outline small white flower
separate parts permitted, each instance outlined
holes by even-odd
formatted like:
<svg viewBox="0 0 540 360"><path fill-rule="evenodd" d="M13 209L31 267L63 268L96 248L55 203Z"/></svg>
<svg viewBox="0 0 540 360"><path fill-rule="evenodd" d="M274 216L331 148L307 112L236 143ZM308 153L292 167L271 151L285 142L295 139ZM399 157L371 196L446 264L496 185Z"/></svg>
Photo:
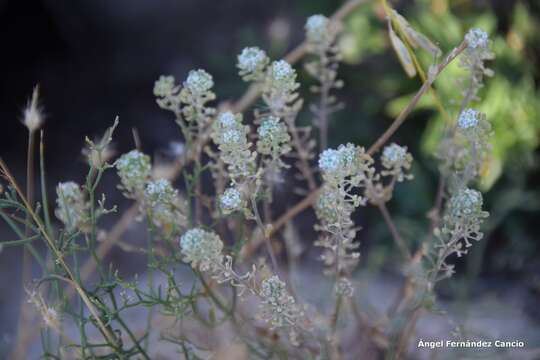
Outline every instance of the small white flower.
<svg viewBox="0 0 540 360"><path fill-rule="evenodd" d="M407 148L405 147L400 146L394 143L390 144L392 145L387 146L384 148L382 158L383 156L383 162L385 162L389 164L399 164L403 162L405 160L407 152Z"/></svg>
<svg viewBox="0 0 540 360"><path fill-rule="evenodd" d="M334 149L327 149L320 154L318 164L320 169L326 172L337 170L340 165L340 155L338 151Z"/></svg>
<svg viewBox="0 0 540 360"><path fill-rule="evenodd" d="M150 157L137 150L133 150L121 156L115 163L123 188L129 192L142 192L146 183L150 176L151 170Z"/></svg>
<svg viewBox="0 0 540 360"><path fill-rule="evenodd" d="M240 191L235 188L228 188L224 193L224 194L220 196L220 206L225 213L229 213L241 209L242 205L242 195Z"/></svg>
<svg viewBox="0 0 540 360"><path fill-rule="evenodd" d="M232 144L237 143L241 140L242 136L242 135L238 130L234 129L230 129L225 131L222 136L223 142L226 144Z"/></svg>
<svg viewBox="0 0 540 360"><path fill-rule="evenodd" d="M202 271L211 270L215 268L216 264L221 264L223 256L222 255L223 243L216 233L197 228L193 228L180 237L180 247L184 255L184 261L191 264L192 267L200 269Z"/></svg>
<svg viewBox="0 0 540 360"><path fill-rule="evenodd" d="M155 96L160 97L164 97L169 96L174 93L175 87L175 78L172 76L165 76L163 75L155 82L153 91Z"/></svg>
<svg viewBox="0 0 540 360"><path fill-rule="evenodd" d="M476 110L472 109L468 109L464 110L461 114L458 120L458 124L459 128L463 129L467 129L476 127L478 125L479 119L479 114Z"/></svg>
<svg viewBox="0 0 540 360"><path fill-rule="evenodd" d="M465 40L467 41L468 47L473 49L480 48L487 48L488 46L488 42L489 38L487 33L486 32L482 30L477 28L474 28L469 30L469 31L465 36Z"/></svg>
<svg viewBox="0 0 540 360"><path fill-rule="evenodd" d="M295 70L291 66L289 63L284 60L281 60L272 62L272 76L275 82L283 82L288 81L296 76Z"/></svg>
<svg viewBox="0 0 540 360"><path fill-rule="evenodd" d="M280 130L280 125L279 118L273 116L269 116L263 120L261 124L257 130L258 135L262 138L266 138L271 139L275 137L276 135Z"/></svg>
<svg viewBox="0 0 540 360"><path fill-rule="evenodd" d="M476 214L478 214L481 210L483 202L481 193L473 189L465 189L461 190L456 194L450 198L449 203L449 209L452 215L458 217L467 217Z"/></svg>
<svg viewBox="0 0 540 360"><path fill-rule="evenodd" d="M263 318L268 322L269 322L272 328L278 328L286 326L293 326L296 324L297 320L302 314L296 303L294 298L289 294L286 288L286 284L280 280L278 276L274 275L264 280L261 285L260 295L263 300L262 301Z"/></svg>
<svg viewBox="0 0 540 360"><path fill-rule="evenodd" d="M201 69L197 70L192 70L190 71L186 80L184 84L185 87L195 94L202 94L206 92L212 88L214 84L213 79L211 75L205 71Z"/></svg>
<svg viewBox="0 0 540 360"><path fill-rule="evenodd" d="M319 42L323 41L328 34L328 30L329 20L328 18L322 15L318 14L319 15L313 15L308 18L305 25L306 34L308 41Z"/></svg>
<svg viewBox="0 0 540 360"><path fill-rule="evenodd" d="M354 170L354 166L357 159L357 155L355 146L351 144L341 145L337 149L328 149L324 151L320 154L319 161L319 168L324 172L328 173L333 172L338 170L346 176L351 174Z"/></svg>
<svg viewBox="0 0 540 360"><path fill-rule="evenodd" d="M56 188L57 196L56 202L57 206L55 213L56 217L64 224L67 231L72 232L77 229L81 229L82 225L86 219L87 213L87 207L82 190L78 184L70 181L70 182L59 183Z"/></svg>
<svg viewBox="0 0 540 360"><path fill-rule="evenodd" d="M220 123L223 128L233 127L237 124L235 115L232 112L228 111L224 112L219 115L218 119Z"/></svg>
<svg viewBox="0 0 540 360"><path fill-rule="evenodd" d="M241 55L238 55L238 68L242 71L246 73L252 73L263 70L268 62L268 58L265 52L257 47L247 47L242 50Z"/></svg>

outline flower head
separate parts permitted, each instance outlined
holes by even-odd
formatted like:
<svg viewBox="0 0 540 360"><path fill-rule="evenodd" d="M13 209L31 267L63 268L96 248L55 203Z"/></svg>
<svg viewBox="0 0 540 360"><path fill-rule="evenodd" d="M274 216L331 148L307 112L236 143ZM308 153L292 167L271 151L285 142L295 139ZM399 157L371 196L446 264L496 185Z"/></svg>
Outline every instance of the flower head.
<svg viewBox="0 0 540 360"><path fill-rule="evenodd" d="M155 225L169 235L179 227L184 226L186 221L183 210L184 206L177 190L173 188L172 184L167 179L159 179L148 182L144 191L144 204L148 212L149 217Z"/></svg>
<svg viewBox="0 0 540 360"><path fill-rule="evenodd" d="M184 255L184 261L190 264L192 267L197 268L202 271L213 270L217 264L221 264L223 256L222 253L223 243L216 233L197 228L189 230L180 237L180 247Z"/></svg>
<svg viewBox="0 0 540 360"><path fill-rule="evenodd" d="M184 83L184 87L191 91L194 95L199 95L203 94L208 91L212 88L214 84L212 76L204 70L199 69L197 70L192 70L190 71L186 80Z"/></svg>
<svg viewBox="0 0 540 360"><path fill-rule="evenodd" d="M161 75L157 81L155 82L153 92L155 96L160 97L165 97L169 96L175 92L176 87L175 82L175 78L172 76L167 76Z"/></svg>
<svg viewBox="0 0 540 360"><path fill-rule="evenodd" d="M222 128L229 128L233 127L238 124L237 123L237 119L233 113L229 111L227 111L222 113L218 116L218 120Z"/></svg>
<svg viewBox="0 0 540 360"><path fill-rule="evenodd" d="M64 224L67 232L72 232L78 229L82 231L85 229L85 224L88 217L88 205L85 200L82 190L78 184L72 181L68 182L59 183L56 189L57 197L56 201L57 205L55 212L56 217Z"/></svg>
<svg viewBox="0 0 540 360"><path fill-rule="evenodd" d="M268 64L269 60L265 52L257 47L247 47L242 50L241 55L238 55L238 62L237 66L240 71L240 75L246 80L255 80L259 78Z"/></svg>
<svg viewBox="0 0 540 360"><path fill-rule="evenodd" d="M259 136L259 140L257 143L257 149L261 154L277 156L286 153L290 149L288 145L290 138L289 134L288 134L286 125L280 121L280 119L274 116L267 116L262 121L257 130Z"/></svg>
<svg viewBox="0 0 540 360"><path fill-rule="evenodd" d="M286 288L286 284L280 280L278 276L274 275L264 280L261 285L260 294L262 299L263 318L274 328L278 328L286 326L294 326L299 318L302 314L294 299L288 292Z"/></svg>
<svg viewBox="0 0 540 360"><path fill-rule="evenodd" d="M329 29L328 30L329 23L329 19L323 15L317 14L319 15L313 15L308 18L305 25L306 34L307 40L316 43L323 42L327 38Z"/></svg>
<svg viewBox="0 0 540 360"><path fill-rule="evenodd" d="M356 168L356 164L359 159L356 147L350 143L346 145L341 145L336 149L327 149L320 154L318 163L321 170L325 173L330 175L332 174L344 177L349 176L354 174Z"/></svg>
<svg viewBox="0 0 540 360"><path fill-rule="evenodd" d="M466 129L473 128L477 126L479 121L479 113L475 110L470 108L465 110L460 114L458 121L458 125L460 129Z"/></svg>
<svg viewBox="0 0 540 360"><path fill-rule="evenodd" d="M407 152L407 147L398 145L393 143L384 148L383 153L381 159L383 167L387 170L382 171L382 175L393 175L399 181L403 181L404 178L411 179L412 175L404 173L411 168L412 160L411 154Z"/></svg>
<svg viewBox="0 0 540 360"><path fill-rule="evenodd" d="M480 192L473 189L466 188L461 190L456 194L450 198L448 210L455 217L459 217L464 218L472 216L481 212L482 207L483 203L482 196Z"/></svg>
<svg viewBox="0 0 540 360"><path fill-rule="evenodd" d="M243 201L241 192L237 189L233 187L227 189L219 199L220 206L224 213L227 214L239 210L243 207Z"/></svg>
<svg viewBox="0 0 540 360"><path fill-rule="evenodd" d="M467 41L468 47L473 49L480 48L487 48L489 44L489 39L488 34L484 31L480 29L476 28L474 28L469 30L469 31L465 36L465 40Z"/></svg>
<svg viewBox="0 0 540 360"><path fill-rule="evenodd" d="M150 157L137 150L133 150L121 156L115 163L123 188L130 194L139 194L143 192L146 183L150 177L151 171Z"/></svg>

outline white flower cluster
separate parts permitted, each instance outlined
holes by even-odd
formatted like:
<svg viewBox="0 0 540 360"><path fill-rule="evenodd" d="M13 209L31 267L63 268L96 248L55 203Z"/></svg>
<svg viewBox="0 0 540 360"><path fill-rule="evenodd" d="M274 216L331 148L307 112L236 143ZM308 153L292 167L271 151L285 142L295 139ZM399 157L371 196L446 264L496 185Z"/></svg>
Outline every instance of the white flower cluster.
<svg viewBox="0 0 540 360"><path fill-rule="evenodd" d="M183 115L187 122L191 123L196 127L200 128L205 125L210 121L210 118L214 113L216 109L206 106L206 103L215 99L215 95L212 91L214 84L212 76L204 70L199 69L197 70L191 70L188 75L179 94L181 102L184 105L181 110Z"/></svg>
<svg viewBox="0 0 540 360"><path fill-rule="evenodd" d="M181 89L175 83L175 78L172 76L162 76L155 82L153 92L156 97L157 104L162 108L176 113L180 113L180 106L181 102L179 93Z"/></svg>
<svg viewBox="0 0 540 360"><path fill-rule="evenodd" d="M381 172L383 176L391 175L389 176L394 176L399 183L405 179L412 179L412 175L407 173L410 170L413 158L411 154L407 150L407 146L402 146L392 143L384 148L383 153L381 159L383 167L386 169Z"/></svg>
<svg viewBox="0 0 540 360"><path fill-rule="evenodd" d="M171 235L176 232L182 227L186 225L186 219L183 210L185 207L177 191L168 180L164 179L153 180L148 182L144 191L144 204L149 217L156 227L157 227L167 235Z"/></svg>
<svg viewBox="0 0 540 360"><path fill-rule="evenodd" d="M219 201L220 207L225 214L227 214L243 209L245 206L242 194L236 187L229 188L220 196Z"/></svg>
<svg viewBox="0 0 540 360"><path fill-rule="evenodd" d="M214 141L218 146L221 153L221 158L226 165L232 182L235 183L246 177L253 175L255 168L255 159L256 153L250 151L251 144L247 138L249 128L242 123L242 114L236 115L228 111L220 114L214 123L211 136Z"/></svg>
<svg viewBox="0 0 540 360"><path fill-rule="evenodd" d="M327 149L319 156L319 166L322 171L324 182L323 188L316 204L316 214L321 224L315 228L324 232L322 236L315 245L325 249L321 257L327 268L325 273L331 274L347 272L356 265L359 257L357 250L359 244L354 242L356 231L351 216L355 208L366 203L366 199L352 192L358 187L365 187L367 180L373 177L374 171L372 158L364 152L363 148L357 147L352 144L341 145L336 149Z"/></svg>
<svg viewBox="0 0 540 360"><path fill-rule="evenodd" d="M137 150L134 150L122 155L115 163L121 182L121 188L126 191L126 195L133 196L141 195L147 182L150 178L151 172L151 168L150 157Z"/></svg>
<svg viewBox="0 0 540 360"><path fill-rule="evenodd" d="M466 188L460 191L449 199L449 204L448 211L452 217L465 219L481 212L483 201L482 196L480 192L473 189Z"/></svg>
<svg viewBox="0 0 540 360"><path fill-rule="evenodd" d="M56 201L57 205L55 212L56 217L64 224L66 231L70 233L76 230L85 232L87 228L89 206L84 197L82 190L78 184L72 181L68 182L59 183L56 189L57 197Z"/></svg>
<svg viewBox="0 0 540 360"><path fill-rule="evenodd" d="M288 115L292 110L290 104L297 99L297 95L295 92L299 85L296 80L297 76L296 72L290 64L284 60L278 60L280 61L275 61L269 66L268 66L264 84L262 97L269 108L272 115L280 117Z"/></svg>
<svg viewBox="0 0 540 360"><path fill-rule="evenodd" d="M367 171L372 172L369 167L373 161L368 155L364 153L364 150L349 143L345 145L341 145L336 149L327 149L320 154L318 164L322 172L324 181L338 183L344 179L353 176L357 177L358 182L363 179L363 173Z"/></svg>
<svg viewBox="0 0 540 360"><path fill-rule="evenodd" d="M214 85L213 79L211 75L204 70L200 69L196 70L192 70L190 71L186 80L183 87L190 91L193 95L198 96L202 95L209 91Z"/></svg>
<svg viewBox="0 0 540 360"><path fill-rule="evenodd" d="M477 92L482 86L484 76L493 76L493 71L485 67L484 61L494 59L494 54L490 49L490 42L487 33L479 29L471 29L465 36L465 41L467 42L467 46L460 58L460 66L470 71L470 81L471 81L469 93L471 94L471 98L474 98Z"/></svg>
<svg viewBox="0 0 540 360"><path fill-rule="evenodd" d="M222 253L223 247L223 243L219 236L213 232L199 228L195 228L189 230L180 237L180 247L184 257L184 261L188 263L194 268L204 271L213 271L222 263L223 257Z"/></svg>
<svg viewBox="0 0 540 360"><path fill-rule="evenodd" d="M281 155L285 154L290 151L289 140L290 142L290 136L287 131L287 126L280 121L280 119L274 116L266 116L261 122L257 130L258 135L257 148L258 152L265 155L270 155L276 159Z"/></svg>
<svg viewBox="0 0 540 360"><path fill-rule="evenodd" d="M476 28L474 28L469 30L469 32L465 35L465 39L468 45L468 47L473 49L480 48L487 48L489 44L489 39L488 34L484 31L480 29Z"/></svg>
<svg viewBox="0 0 540 360"><path fill-rule="evenodd" d="M303 316L303 313L296 303L294 298L289 294L286 288L286 284L280 280L278 276L274 275L264 280L261 285L260 294L262 301L261 307L263 319L269 323L272 329L286 327L294 327L296 324L299 318Z"/></svg>
<svg viewBox="0 0 540 360"><path fill-rule="evenodd" d="M330 28L330 20L326 16L319 14L317 15L313 15L308 18L305 25L306 37L308 42L312 44L321 44L324 46L328 46L334 39L333 31Z"/></svg>
<svg viewBox="0 0 540 360"><path fill-rule="evenodd" d="M257 47L247 47L242 50L241 55L238 55L238 61L237 66L240 70L239 73L242 78L246 81L257 81L261 80L264 76L264 72L266 68L269 63L269 59L267 55L264 51Z"/></svg>
<svg viewBox="0 0 540 360"><path fill-rule="evenodd" d="M446 257L453 253L459 257L467 253L467 249L472 245L470 240L480 240L483 236L480 227L483 221L489 214L482 210L483 202L482 196L480 192L476 190L467 188L462 188L454 193L448 201L443 219L443 226L441 230L437 235L441 242L437 247L446 249Z"/></svg>
<svg viewBox="0 0 540 360"><path fill-rule="evenodd" d="M473 128L477 126L479 121L479 115L477 111L469 108L470 109L465 109L460 115L458 120L458 124L459 128L464 130L465 129Z"/></svg>

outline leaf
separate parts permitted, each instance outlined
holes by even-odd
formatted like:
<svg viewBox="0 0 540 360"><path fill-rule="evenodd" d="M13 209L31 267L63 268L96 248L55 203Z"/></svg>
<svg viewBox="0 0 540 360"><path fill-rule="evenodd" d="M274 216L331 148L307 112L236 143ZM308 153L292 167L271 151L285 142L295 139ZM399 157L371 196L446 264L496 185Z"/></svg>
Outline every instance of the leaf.
<svg viewBox="0 0 540 360"><path fill-rule="evenodd" d="M391 23L389 20L388 25L389 33L391 42L401 64L408 76L412 78L416 75L416 70L414 64L407 48L405 45L392 29Z"/></svg>
<svg viewBox="0 0 540 360"><path fill-rule="evenodd" d="M431 53L434 57L438 57L442 55L442 52L439 47L434 44L428 37L423 34L412 28L408 21L401 15L396 11L392 9L394 16L395 20L398 22L400 29L404 32L408 42L415 48L419 47Z"/></svg>

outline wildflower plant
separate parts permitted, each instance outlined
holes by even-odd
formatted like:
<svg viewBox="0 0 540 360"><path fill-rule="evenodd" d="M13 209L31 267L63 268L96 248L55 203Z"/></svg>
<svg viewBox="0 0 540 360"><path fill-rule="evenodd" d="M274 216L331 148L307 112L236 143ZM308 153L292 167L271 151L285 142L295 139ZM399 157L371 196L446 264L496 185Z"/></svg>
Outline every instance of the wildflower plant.
<svg viewBox="0 0 540 360"><path fill-rule="evenodd" d="M246 46L237 57L238 75L251 86L242 101L221 105L215 101L214 79L205 69L188 70L180 83L172 76L160 76L153 88L158 106L172 113L179 128L183 150L163 172L141 150L131 150L112 161L110 148L117 121L98 142L86 140L89 169L84 182L60 182L56 187L54 216L49 215L43 151L40 155L42 198L39 204L33 201L32 191L23 191L2 160L0 166L7 187L0 193L0 216L21 239L1 243L0 247L22 245L32 254L40 268L39 289L28 296L47 326L43 330L43 358L157 359L160 342L169 342L187 359L216 357L221 347L213 343L201 345L196 334L221 341L223 329L247 350L247 358L335 359L343 357L347 329L369 329L365 336L377 354L399 354L406 347L419 310L432 308L436 283L454 273L453 255L462 256L483 237L482 225L487 217L482 194L474 188L482 165L490 155L489 137L491 130L487 116L475 109L484 77L493 75L484 62L493 58L487 33L474 28L444 57L436 45L384 2L392 45L402 44L400 56L411 58L418 47L434 55L427 78L411 101L383 134L369 147L350 143L328 148L330 115L341 108L333 92L344 85L337 75L341 58L336 42L344 28L339 21L360 2L352 2L334 16L312 15L305 22L305 42L293 54L274 61L260 47ZM452 115L436 156L440 162L440 185L430 217L429 235L415 250L388 210L398 185L413 178L413 156L408 147L390 140L423 95L428 92L440 72L458 58L467 75L459 85L462 99L459 109L448 109ZM364 314L355 280L355 269L363 264L357 235L356 209L368 205L379 211L402 257L405 281L394 310L378 319ZM290 232L281 227L294 228L294 217L313 206L318 237L311 239L309 231L297 241L302 249L315 244L323 262L316 270L330 276L332 306L320 306L296 286L297 260L312 255L293 248ZM114 216L97 192L104 173L114 167L123 196L133 203L110 229L100 222L103 216ZM104 257L112 247L146 257L145 278L122 274ZM44 124L35 92L23 120L31 133ZM146 248L122 235L137 219L147 242ZM308 90L299 81L304 78L294 63L306 55L305 72L317 82ZM302 197L296 204L274 202L277 189L283 189ZM145 327L138 327L127 320L130 308L146 313ZM298 126L298 115L309 114L320 135L315 139L309 126ZM306 112L301 95L310 89L318 97ZM33 244L40 238L46 245L46 257ZM292 183L291 190L279 185L277 177ZM193 323L193 332L178 328ZM259 96L261 100L250 112L249 107Z"/></svg>

